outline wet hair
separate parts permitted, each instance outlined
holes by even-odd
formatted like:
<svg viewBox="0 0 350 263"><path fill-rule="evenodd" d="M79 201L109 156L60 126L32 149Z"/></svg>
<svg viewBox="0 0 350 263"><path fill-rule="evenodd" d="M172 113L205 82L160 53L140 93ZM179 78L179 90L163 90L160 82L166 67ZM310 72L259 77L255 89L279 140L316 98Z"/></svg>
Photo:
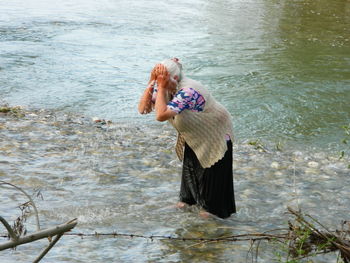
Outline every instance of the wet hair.
<svg viewBox="0 0 350 263"><path fill-rule="evenodd" d="M176 62L172 59L167 59L161 62L161 64L163 64L165 66L169 73L172 78L174 78L174 76L178 76L178 82L179 82L183 79L182 66L180 63Z"/></svg>

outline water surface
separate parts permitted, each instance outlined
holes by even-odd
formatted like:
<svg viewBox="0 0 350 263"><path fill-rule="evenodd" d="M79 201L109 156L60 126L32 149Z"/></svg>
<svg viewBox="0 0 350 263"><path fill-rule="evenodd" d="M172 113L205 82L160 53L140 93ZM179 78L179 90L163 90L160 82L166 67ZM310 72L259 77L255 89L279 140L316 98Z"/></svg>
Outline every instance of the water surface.
<svg viewBox="0 0 350 263"><path fill-rule="evenodd" d="M36 198L44 228L78 217L77 233L116 232L150 235L169 235L191 237L211 237L269 230L285 226L289 216L285 213L287 206L299 207L320 219L325 224L334 228L348 218L349 205L347 177L349 159L339 160L339 151L346 147L341 142L345 136L342 126L350 123L349 57L350 1L213 1L202 0L169 2L137 1L45 1L1 1L0 14L0 78L1 104L22 105L24 116L0 115L0 179L16 184L31 193L40 188L44 199ZM196 208L182 211L171 207L177 201L180 182L181 164L174 155L175 132L166 124L154 122L154 115L140 117L135 108L153 65L164 58L174 56L181 58L187 75L204 83L233 116L236 141L234 148L234 173L238 213L227 220L199 218ZM246 262L250 243L216 243L195 246L191 243L121 238L84 238L65 236L45 258L45 262L205 262ZM44 240L0 253L0 262L30 262L44 246ZM0 213L11 222L19 215L18 204L27 200L11 190L1 189ZM266 244L260 251L260 262L271 262L275 251ZM259 139L268 151L262 152L247 143ZM112 120L110 125L95 124L91 117ZM318 262L335 262L334 255L320 258ZM28 230L35 231L34 218L28 218ZM283 151L276 151L276 143L281 143Z"/></svg>

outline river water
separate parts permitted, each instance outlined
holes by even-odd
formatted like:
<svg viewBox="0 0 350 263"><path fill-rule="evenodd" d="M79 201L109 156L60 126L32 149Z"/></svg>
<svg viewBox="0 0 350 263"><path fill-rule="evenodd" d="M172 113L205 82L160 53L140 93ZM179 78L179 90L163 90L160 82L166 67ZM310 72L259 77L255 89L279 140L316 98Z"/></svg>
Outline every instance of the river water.
<svg viewBox="0 0 350 263"><path fill-rule="evenodd" d="M74 231L86 233L114 231L133 234L196 237L217 237L249 232L260 232L286 226L289 216L286 212L286 206L299 207L320 219L325 224L334 228L349 217L348 153L339 161L339 152L349 146L341 143L346 136L341 127L350 123L350 2L345 0L291 1L210 1L202 0L167 2L163 1L69 0L0 1L0 103L23 107L22 114L0 114L0 179L17 185L30 193L40 189L44 199L36 198L43 227L49 227L77 217L79 223ZM175 56L182 60L186 75L204 83L219 101L227 107L233 117L236 140L234 147L234 173L238 213L227 220L199 218L196 209L180 210L173 208L178 196L181 166L174 153L175 133L168 125L154 122L154 115L142 116L137 113L136 105L154 64L163 59ZM249 243L214 243L192 246L193 243L121 238L85 238L65 236L45 258L46 262L246 262ZM30 262L39 252L46 242L39 241L0 253L0 262ZM12 190L1 188L0 214L12 222L20 213L17 205L26 200ZM259 253L259 262L273 262L274 252L267 243ZM34 218L29 217L27 231L35 231ZM335 256L320 257L318 262L334 262ZM247 142L258 141L266 148L265 152ZM97 123L92 120L96 118L111 120L109 124Z"/></svg>

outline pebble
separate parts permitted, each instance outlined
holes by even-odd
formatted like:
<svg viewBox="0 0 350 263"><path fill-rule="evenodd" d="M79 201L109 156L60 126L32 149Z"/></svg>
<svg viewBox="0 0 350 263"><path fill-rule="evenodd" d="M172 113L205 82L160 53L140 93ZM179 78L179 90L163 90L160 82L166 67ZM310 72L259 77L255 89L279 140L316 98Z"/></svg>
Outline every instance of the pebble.
<svg viewBox="0 0 350 263"><path fill-rule="evenodd" d="M314 161L310 161L309 163L308 161L308 166L312 168L317 168L319 165L319 163Z"/></svg>
<svg viewBox="0 0 350 263"><path fill-rule="evenodd" d="M326 158L328 156L324 153L315 153L314 156L317 160L318 159L322 160Z"/></svg>
<svg viewBox="0 0 350 263"><path fill-rule="evenodd" d="M319 170L314 168L306 168L305 170L305 174L318 174L319 172Z"/></svg>
<svg viewBox="0 0 350 263"><path fill-rule="evenodd" d="M278 162L272 162L270 166L271 168L278 169L280 166Z"/></svg>
<svg viewBox="0 0 350 263"><path fill-rule="evenodd" d="M296 157L297 156L301 156L299 157L303 156L303 153L299 151L295 151L294 153L293 151L293 155Z"/></svg>

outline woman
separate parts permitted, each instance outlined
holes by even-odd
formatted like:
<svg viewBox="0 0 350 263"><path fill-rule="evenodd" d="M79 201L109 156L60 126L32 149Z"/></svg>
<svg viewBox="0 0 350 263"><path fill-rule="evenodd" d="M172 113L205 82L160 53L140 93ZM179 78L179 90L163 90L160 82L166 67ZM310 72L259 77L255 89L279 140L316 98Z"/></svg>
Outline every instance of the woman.
<svg viewBox="0 0 350 263"><path fill-rule="evenodd" d="M155 109L157 121L163 121L168 120L178 132L176 152L180 160L183 160L183 165L180 194L180 200L178 207L197 204L203 209L200 213L205 217L213 214L221 218L225 218L236 212L233 185L232 162L232 145L233 135L231 117L227 110L213 98L206 88L198 82L184 76L182 72L182 66L177 58L162 61L153 68L149 83L141 98L138 109L141 114L146 114Z"/></svg>

